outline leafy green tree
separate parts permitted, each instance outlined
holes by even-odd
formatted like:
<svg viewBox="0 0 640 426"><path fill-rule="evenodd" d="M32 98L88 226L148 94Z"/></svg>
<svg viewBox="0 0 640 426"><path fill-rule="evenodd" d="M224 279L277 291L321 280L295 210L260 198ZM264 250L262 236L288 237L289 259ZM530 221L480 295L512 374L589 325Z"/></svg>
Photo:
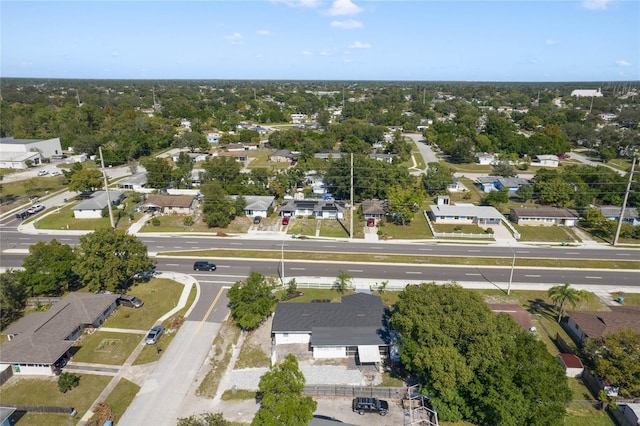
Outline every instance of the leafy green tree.
<svg viewBox="0 0 640 426"><path fill-rule="evenodd" d="M178 184L188 189L192 186L191 174L193 169L193 161L189 155L185 152L181 152L176 163L177 169L175 169L175 173L174 177Z"/></svg>
<svg viewBox="0 0 640 426"><path fill-rule="evenodd" d="M26 305L27 291L21 278L22 271L8 270L7 272L0 274L0 313L0 329L4 329L10 324L22 316L23 312Z"/></svg>
<svg viewBox="0 0 640 426"><path fill-rule="evenodd" d="M640 331L622 328L614 333L605 335L602 341L588 340L586 347L586 351L595 371L599 376L604 377L620 387L620 396L627 398L640 398Z"/></svg>
<svg viewBox="0 0 640 426"><path fill-rule="evenodd" d="M236 282L228 291L229 304L232 316L238 325L245 330L250 330L255 328L262 323L265 318L272 313L276 303L276 299L272 293L272 288L264 276L256 272L252 272L245 282Z"/></svg>
<svg viewBox="0 0 640 426"><path fill-rule="evenodd" d="M417 212L424 200L424 195L420 188L394 186L389 189L388 194L390 216L390 220L403 226L408 225L412 220L415 212Z"/></svg>
<svg viewBox="0 0 640 426"><path fill-rule="evenodd" d="M203 205L203 219L209 227L215 227L224 228L228 226L236 214L236 206L229 195L226 192L219 181L211 181L202 185L201 190L204 198Z"/></svg>
<svg viewBox="0 0 640 426"><path fill-rule="evenodd" d="M499 206L508 202L509 200L509 192L508 188L504 187L497 191L492 191L487 194L482 201L483 204L499 208Z"/></svg>
<svg viewBox="0 0 640 426"><path fill-rule="evenodd" d="M402 344L400 354L403 365L417 380L423 393L431 396L431 402L442 420L453 421L466 420L475 424L512 425L528 424L533 425L562 424L565 413L564 404L572 398L563 370L544 345L520 327L506 314L495 315L477 294L456 285L421 284L409 286L400 294L391 317L391 327L399 333Z"/></svg>
<svg viewBox="0 0 640 426"><path fill-rule="evenodd" d="M130 279L135 273L148 270L152 262L148 256L147 247L136 237L121 230L105 228L82 236L75 251L76 257L74 264L74 270L80 277L81 283L86 286L92 291L103 289L114 292L118 289L123 288L130 284Z"/></svg>
<svg viewBox="0 0 640 426"><path fill-rule="evenodd" d="M499 176L507 178L516 176L516 171L514 167L509 162L505 161L498 161L492 168L492 172L489 174L492 176Z"/></svg>
<svg viewBox="0 0 640 426"><path fill-rule="evenodd" d="M203 133L192 131L190 132L184 132L179 139L178 146L189 148L190 152L194 152L197 150L208 150L209 144L206 138Z"/></svg>
<svg viewBox="0 0 640 426"><path fill-rule="evenodd" d="M224 190L231 194L234 194L238 192L232 191L233 186L241 180L241 171L242 165L230 157L216 157L207 159L202 166L206 172L204 179L207 181L213 180L218 181Z"/></svg>
<svg viewBox="0 0 640 426"><path fill-rule="evenodd" d="M293 354L288 354L281 363L274 365L266 373L261 376L258 387L262 396L261 405L253 420L251 425L306 425L313 418L313 414L317 407L317 403L310 396L302 396L306 379L299 368L297 359Z"/></svg>
<svg viewBox="0 0 640 426"><path fill-rule="evenodd" d="M57 383L60 392L65 393L69 391L78 386L80 381L80 377L71 373L64 372L59 375Z"/></svg>
<svg viewBox="0 0 640 426"><path fill-rule="evenodd" d="M521 185L516 191L516 195L525 203L530 200L533 199L534 192L533 187L532 185L527 184L525 185Z"/></svg>
<svg viewBox="0 0 640 426"><path fill-rule="evenodd" d="M445 193L448 186L453 183L453 171L449 168L437 162L428 163L427 173L423 176L422 181L423 187L428 194L433 195Z"/></svg>
<svg viewBox="0 0 640 426"><path fill-rule="evenodd" d="M96 169L83 169L76 172L71 176L69 184L69 190L76 192L93 192L104 186L104 181L102 173Z"/></svg>
<svg viewBox="0 0 640 426"><path fill-rule="evenodd" d="M550 181L540 182L534 182L534 191L537 195L538 200L543 204L552 205L556 205L562 207L566 206L571 200L572 194L574 194L574 186L559 177Z"/></svg>
<svg viewBox="0 0 640 426"><path fill-rule="evenodd" d="M558 308L559 313L558 316L558 321L559 323L565 312L565 305L568 304L575 308L577 303L588 296L588 292L583 290L579 290L570 286L568 282L561 285L551 287L548 291L549 296Z"/></svg>
<svg viewBox="0 0 640 426"><path fill-rule="evenodd" d="M352 281L352 277L347 273L344 270L340 269L336 278L336 283L335 283L337 288L341 293L345 292L347 288L348 288Z"/></svg>
<svg viewBox="0 0 640 426"><path fill-rule="evenodd" d="M31 296L37 296L41 295L52 296L58 296L64 293L65 290L71 290L75 288L78 278L73 270L74 266L75 255L72 248L68 245L62 244L55 239L48 242L41 241L29 247L29 255L24 259L23 264L24 270L22 277L26 287L29 289Z"/></svg>
<svg viewBox="0 0 640 426"><path fill-rule="evenodd" d="M177 426L231 426L231 423L225 420L222 413L217 413L205 412L198 415L192 415L188 417L178 418Z"/></svg>
<svg viewBox="0 0 640 426"><path fill-rule="evenodd" d="M153 157L154 158L143 161L143 165L147 171L147 186L151 188L160 189L169 187L172 179L172 168L168 161L164 158Z"/></svg>

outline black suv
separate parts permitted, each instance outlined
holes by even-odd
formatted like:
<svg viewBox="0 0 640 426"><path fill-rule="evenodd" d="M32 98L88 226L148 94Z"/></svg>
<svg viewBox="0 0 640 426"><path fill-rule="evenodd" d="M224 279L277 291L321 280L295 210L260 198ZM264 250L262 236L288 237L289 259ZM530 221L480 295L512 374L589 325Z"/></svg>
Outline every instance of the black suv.
<svg viewBox="0 0 640 426"><path fill-rule="evenodd" d="M359 413L360 415L364 415L365 412L376 412L383 416L387 414L388 410L388 405L387 401L375 398L363 397L355 397L352 402L352 410Z"/></svg>
<svg viewBox="0 0 640 426"><path fill-rule="evenodd" d="M196 261L193 267L194 271L215 271L216 269L216 265L210 262L206 261Z"/></svg>

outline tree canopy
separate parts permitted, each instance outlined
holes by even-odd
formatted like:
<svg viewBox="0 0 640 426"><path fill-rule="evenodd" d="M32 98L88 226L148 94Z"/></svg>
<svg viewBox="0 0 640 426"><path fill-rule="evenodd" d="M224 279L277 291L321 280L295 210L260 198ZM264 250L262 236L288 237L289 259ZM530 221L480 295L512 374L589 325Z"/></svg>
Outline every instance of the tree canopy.
<svg viewBox="0 0 640 426"><path fill-rule="evenodd" d="M49 242L41 241L29 247L29 255L24 259L23 263L24 271L22 277L26 287L29 289L30 296L37 296L41 295L52 296L58 296L68 290L74 289L79 276L73 271L75 256L73 250L69 245L63 244L54 239Z"/></svg>
<svg viewBox="0 0 640 426"><path fill-rule="evenodd" d="M74 265L74 269L80 277L82 284L86 285L92 291L103 289L114 292L118 289L129 285L131 277L136 273L148 270L152 262L148 256L147 248L137 237L128 234L124 231L106 228L97 230L92 233L81 236L79 244L76 250L76 259Z"/></svg>
<svg viewBox="0 0 640 426"><path fill-rule="evenodd" d="M298 366L297 358L291 354L287 354L283 361L273 366L261 376L258 387L262 397L261 406L252 421L252 425L306 425L312 418L318 404L311 397L302 395L305 383L305 379Z"/></svg>
<svg viewBox="0 0 640 426"><path fill-rule="evenodd" d="M543 344L527 331L522 329L506 314L495 315L477 294L455 285L422 284L409 286L401 293L391 318L391 326L399 333L402 346L400 353L402 363L417 379L424 394L429 395L440 419L450 421L466 420L480 425L562 425L566 404L572 398L564 371Z"/></svg>
<svg viewBox="0 0 640 426"><path fill-rule="evenodd" d="M262 323L265 318L272 313L276 303L275 296L271 293L272 288L269 284L267 278L257 272L252 272L245 282L236 282L229 290L227 294L232 316L238 325L243 329L250 330L255 328Z"/></svg>

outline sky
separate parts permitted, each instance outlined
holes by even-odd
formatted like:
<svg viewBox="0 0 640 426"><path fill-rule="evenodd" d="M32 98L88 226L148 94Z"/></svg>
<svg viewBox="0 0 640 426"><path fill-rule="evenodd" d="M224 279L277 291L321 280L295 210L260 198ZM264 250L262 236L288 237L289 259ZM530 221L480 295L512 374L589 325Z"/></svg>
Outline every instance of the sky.
<svg viewBox="0 0 640 426"><path fill-rule="evenodd" d="M533 1L511 0L494 1L422 0L301 0L101 1L22 1L2 0L0 4L0 77L104 79L217 79L250 80L366 80L540 82L583 81L595 82L640 80L640 0L539 0Z"/></svg>

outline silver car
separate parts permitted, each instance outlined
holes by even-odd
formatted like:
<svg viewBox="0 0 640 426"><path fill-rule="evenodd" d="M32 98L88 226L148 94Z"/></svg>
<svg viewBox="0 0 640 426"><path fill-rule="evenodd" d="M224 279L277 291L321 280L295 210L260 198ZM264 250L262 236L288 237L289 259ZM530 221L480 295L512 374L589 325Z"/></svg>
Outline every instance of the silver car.
<svg viewBox="0 0 640 426"><path fill-rule="evenodd" d="M149 332L146 337L145 342L145 343L149 345L156 344L163 333L165 328L161 325L155 325Z"/></svg>

